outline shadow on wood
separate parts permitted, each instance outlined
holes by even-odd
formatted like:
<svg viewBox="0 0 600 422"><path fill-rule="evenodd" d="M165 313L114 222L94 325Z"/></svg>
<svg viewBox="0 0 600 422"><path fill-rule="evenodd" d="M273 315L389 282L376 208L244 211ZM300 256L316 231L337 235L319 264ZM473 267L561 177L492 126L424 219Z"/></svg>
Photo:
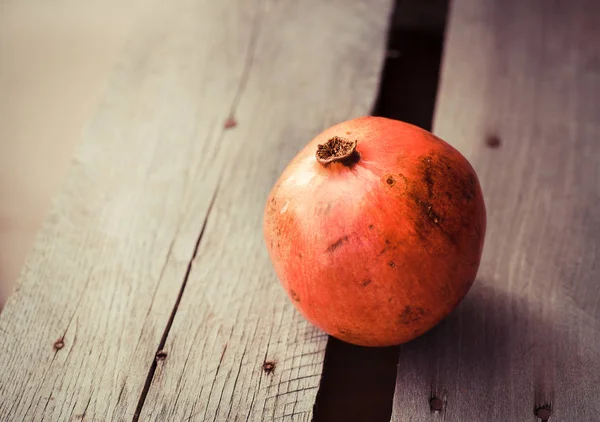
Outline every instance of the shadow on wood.
<svg viewBox="0 0 600 422"><path fill-rule="evenodd" d="M341 421L371 422L380 421L389 421L393 402L393 393L396 377L396 365L398 357L398 347L378 348L372 348L355 346L330 337L328 342L324 365L323 377L321 383L314 410L314 422Z"/></svg>
<svg viewBox="0 0 600 422"><path fill-rule="evenodd" d="M489 399L497 396L505 387L512 376L532 377L533 393L522 391L524 395L530 394L530 413L533 418L535 409L544 408L551 409L555 399L552 386L555 377L560 375L553 372L555 356L551 353L540 353L544 348L552 350L553 344L564 344L566 340L557 338L557 332L536 308L534 304L517 295L510 295L481 280L476 280L474 286L458 308L443 321L426 334L400 347L400 353L393 420L429 420L428 414L436 413L431 403L436 400L441 412L449 412L445 420L458 420L452 417L453 410L461 408L461 415L469 414L470 420L493 420ZM517 355L528 354L530 359L516 359ZM518 363L526 361L530 363L527 367L517 367ZM534 338L546 338L546 343L534 342ZM534 331L546 334L535 337L529 334ZM415 396L414 392L420 390L423 395ZM421 414L414 414L416 408ZM569 359L566 355L559 359ZM470 407L466 412L464 406ZM546 359L535 359L542 356Z"/></svg>

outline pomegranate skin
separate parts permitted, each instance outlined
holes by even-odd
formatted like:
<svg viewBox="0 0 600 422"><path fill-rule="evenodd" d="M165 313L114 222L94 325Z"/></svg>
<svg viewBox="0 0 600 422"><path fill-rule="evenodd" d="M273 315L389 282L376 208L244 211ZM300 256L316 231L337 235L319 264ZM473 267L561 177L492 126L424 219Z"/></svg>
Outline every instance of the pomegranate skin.
<svg viewBox="0 0 600 422"><path fill-rule="evenodd" d="M271 191L265 208L263 226L266 246L277 277L294 305L307 320L327 333L343 341L362 346L390 346L407 342L425 333L447 316L462 300L474 282L480 263L486 228L486 210L480 183L474 170L465 157L447 143L425 130L397 120L368 116L343 122L329 128L315 137L288 164ZM325 154L345 145L332 143L335 138L356 143L350 155L338 161L316 158L318 149ZM318 145L332 146L329 150Z"/></svg>

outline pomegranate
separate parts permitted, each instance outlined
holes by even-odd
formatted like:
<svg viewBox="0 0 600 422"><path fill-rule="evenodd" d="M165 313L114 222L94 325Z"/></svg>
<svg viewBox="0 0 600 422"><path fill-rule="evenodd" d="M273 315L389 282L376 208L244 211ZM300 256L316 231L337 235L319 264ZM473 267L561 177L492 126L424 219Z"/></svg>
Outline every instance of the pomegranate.
<svg viewBox="0 0 600 422"><path fill-rule="evenodd" d="M361 117L332 126L314 138L288 165L271 191L264 211L264 235L269 255L278 278L294 305L307 320L327 333L343 341L363 346L391 346L409 341L428 331L455 309L473 284L480 263L486 228L486 211L482 192L476 173L465 157L447 143L425 130L400 121L377 117Z"/></svg>

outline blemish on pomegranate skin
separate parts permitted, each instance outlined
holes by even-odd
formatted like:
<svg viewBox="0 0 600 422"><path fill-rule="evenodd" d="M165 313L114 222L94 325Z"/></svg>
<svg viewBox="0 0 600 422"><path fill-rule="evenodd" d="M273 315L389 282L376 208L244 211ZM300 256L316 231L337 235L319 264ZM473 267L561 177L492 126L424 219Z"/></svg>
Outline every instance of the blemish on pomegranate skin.
<svg viewBox="0 0 600 422"><path fill-rule="evenodd" d="M373 230L374 228L374 224L373 226L372 224L368 226L369 230Z"/></svg>
<svg viewBox="0 0 600 422"><path fill-rule="evenodd" d="M463 192L463 197L468 200L471 201L476 196L477 180L475 175L471 173L470 173L467 178L467 182L464 187Z"/></svg>
<svg viewBox="0 0 600 422"><path fill-rule="evenodd" d="M338 325L337 329L339 334L340 335L344 337L349 341L356 340L361 338L361 336L359 335L351 329L346 327L339 327Z"/></svg>
<svg viewBox="0 0 600 422"><path fill-rule="evenodd" d="M401 313L399 319L400 324L405 325L410 325L418 322L422 319L425 314L425 309L418 307L406 306Z"/></svg>
<svg viewBox="0 0 600 422"><path fill-rule="evenodd" d="M404 194L408 188L409 182L407 178L403 174L399 173L400 174L387 174L382 177L382 183L391 189L391 188L395 189L392 191L398 194Z"/></svg>
<svg viewBox="0 0 600 422"><path fill-rule="evenodd" d="M428 198L432 199L433 195L434 182L433 175L433 170L431 162L432 161L431 157L426 157L423 161L424 166L423 175L423 179L427 187L428 194Z"/></svg>
<svg viewBox="0 0 600 422"><path fill-rule="evenodd" d="M297 302L300 302L300 298L296 292L292 289L291 291L290 289L290 295L293 300Z"/></svg>
<svg viewBox="0 0 600 422"><path fill-rule="evenodd" d="M414 199L423 212L427 215L428 219L432 221L434 224L438 225L440 222L441 218L433 208L432 204L428 202L423 201L419 198L415 196L413 199Z"/></svg>
<svg viewBox="0 0 600 422"><path fill-rule="evenodd" d="M237 126L237 122L234 117L230 117L225 121L224 126L225 129L229 129L233 128Z"/></svg>
<svg viewBox="0 0 600 422"><path fill-rule="evenodd" d="M288 200L281 209L280 212L282 214L286 212L288 208L289 202L289 200Z"/></svg>
<svg viewBox="0 0 600 422"><path fill-rule="evenodd" d="M394 262L395 261L390 261L389 264L390 267L394 268L396 265Z"/></svg>
<svg viewBox="0 0 600 422"><path fill-rule="evenodd" d="M364 281L363 280L362 285L363 287L367 287L368 285L372 283L372 280L368 279Z"/></svg>
<svg viewBox="0 0 600 422"><path fill-rule="evenodd" d="M337 249L344 243L348 241L348 236L344 236L340 238L335 242L328 247L326 251L330 253L335 251Z"/></svg>

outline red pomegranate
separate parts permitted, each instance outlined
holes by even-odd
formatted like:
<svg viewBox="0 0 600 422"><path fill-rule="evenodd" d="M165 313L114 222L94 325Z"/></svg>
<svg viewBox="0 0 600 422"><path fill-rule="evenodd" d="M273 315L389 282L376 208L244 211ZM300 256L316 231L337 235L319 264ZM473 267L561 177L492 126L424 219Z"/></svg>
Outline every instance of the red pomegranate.
<svg viewBox="0 0 600 422"><path fill-rule="evenodd" d="M477 175L469 163L455 148L427 131L400 121L377 117L361 117L338 124L319 134L289 163L270 193L264 215L264 234L268 251L278 278L296 307L306 319L330 335L347 342L364 346L389 346L407 342L431 329L457 306L471 287L479 267L486 229L486 209Z"/></svg>

